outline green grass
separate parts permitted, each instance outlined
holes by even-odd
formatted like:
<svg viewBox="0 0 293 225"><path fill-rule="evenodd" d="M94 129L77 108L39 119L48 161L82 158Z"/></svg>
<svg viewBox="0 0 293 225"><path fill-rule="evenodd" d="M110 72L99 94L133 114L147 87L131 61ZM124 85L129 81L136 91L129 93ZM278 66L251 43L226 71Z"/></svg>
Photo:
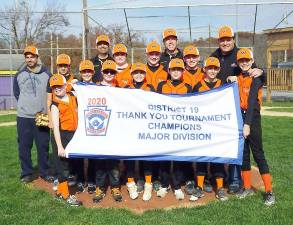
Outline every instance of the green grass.
<svg viewBox="0 0 293 225"><path fill-rule="evenodd" d="M266 103L268 102L263 102L263 106L276 107L293 107L293 102L292 102L286 101L288 102L274 102Z"/></svg>
<svg viewBox="0 0 293 225"><path fill-rule="evenodd" d="M286 108L285 107L283 108L277 108L265 109L268 111L283 112L293 112L293 107L289 108L290 107Z"/></svg>
<svg viewBox="0 0 293 225"><path fill-rule="evenodd" d="M9 114L7 115L0 115L0 123L7 122L17 121L16 120L16 114Z"/></svg>
<svg viewBox="0 0 293 225"><path fill-rule="evenodd" d="M0 188L1 192L0 197L0 224L31 224L108 224L112 225L121 224L133 224L170 225L201 224L205 225L214 224L271 224L278 225L293 224L292 214L293 210L292 198L293 194L292 184L293 180L293 150L292 146L293 140L292 136L293 130L293 118L267 117L263 117L263 127L264 147L273 178L273 185L277 200L276 206L270 207L265 207L263 203L261 192L257 192L257 194L244 200L240 200L233 198L226 202L212 202L205 206L187 209L161 210L150 211L140 215L136 215L126 210L116 209L99 209L73 208L54 200L53 197L44 191L34 190L19 183L19 166L16 139L16 130L15 126L0 128L0 135L1 140L0 149ZM36 153L34 149L33 154L34 162Z"/></svg>

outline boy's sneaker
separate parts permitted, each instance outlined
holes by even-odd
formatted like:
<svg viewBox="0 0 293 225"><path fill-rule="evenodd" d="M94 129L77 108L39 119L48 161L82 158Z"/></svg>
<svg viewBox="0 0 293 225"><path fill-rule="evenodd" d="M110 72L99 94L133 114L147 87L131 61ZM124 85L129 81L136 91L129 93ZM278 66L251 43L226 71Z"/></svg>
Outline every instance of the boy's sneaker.
<svg viewBox="0 0 293 225"><path fill-rule="evenodd" d="M94 184L90 183L88 183L88 185L87 190L89 194L91 194L95 192L96 190L96 186Z"/></svg>
<svg viewBox="0 0 293 225"><path fill-rule="evenodd" d="M200 198L204 197L204 192L201 187L196 187L194 193L191 195L198 198Z"/></svg>
<svg viewBox="0 0 293 225"><path fill-rule="evenodd" d="M57 191L57 187L59 182L58 183L58 179L54 179L53 184L53 190L56 191Z"/></svg>
<svg viewBox="0 0 293 225"><path fill-rule="evenodd" d="M153 187L152 184L148 183L145 183L144 188L143 198L141 198L145 201L149 201L151 199L152 195L152 191Z"/></svg>
<svg viewBox="0 0 293 225"><path fill-rule="evenodd" d="M74 175L69 175L68 178L68 186L71 187L76 185L76 180Z"/></svg>
<svg viewBox="0 0 293 225"><path fill-rule="evenodd" d="M194 193L195 189L194 185L195 185L194 181L187 181L185 187L185 191L187 195L192 195Z"/></svg>
<svg viewBox="0 0 293 225"><path fill-rule="evenodd" d="M135 199L138 197L137 187L135 183L136 182L129 182L131 183L126 183L127 189L129 193L130 198L134 200Z"/></svg>
<svg viewBox="0 0 293 225"><path fill-rule="evenodd" d="M157 192L157 196L161 198L163 198L167 195L168 191L168 188L166 188L160 187L160 188Z"/></svg>
<svg viewBox="0 0 293 225"><path fill-rule="evenodd" d="M184 194L182 190L180 189L176 189L174 192L175 196L177 200L183 200L184 198Z"/></svg>
<svg viewBox="0 0 293 225"><path fill-rule="evenodd" d="M250 196L254 194L254 192L252 188L245 189L243 188L236 194L237 198L242 199L248 196Z"/></svg>
<svg viewBox="0 0 293 225"><path fill-rule="evenodd" d="M33 176L31 175L28 175L21 177L20 181L25 184L31 183L33 180Z"/></svg>
<svg viewBox="0 0 293 225"><path fill-rule="evenodd" d="M77 200L76 196L72 195L70 195L66 200L67 203L71 206L81 206L82 204L82 202Z"/></svg>
<svg viewBox="0 0 293 225"><path fill-rule="evenodd" d="M77 185L77 190L76 191L77 193L81 193L85 191L85 188L82 182L79 182Z"/></svg>
<svg viewBox="0 0 293 225"><path fill-rule="evenodd" d="M101 188L97 187L95 193L96 191L96 194L94 198L93 197L93 202L96 203L100 202L105 196L105 193Z"/></svg>
<svg viewBox="0 0 293 225"><path fill-rule="evenodd" d="M112 188L111 190L112 196L115 201L120 202L122 201L122 194L119 188Z"/></svg>
<svg viewBox="0 0 293 225"><path fill-rule="evenodd" d="M270 206L274 204L275 204L275 196L273 192L269 192L265 193L265 203L264 201L265 205Z"/></svg>
<svg viewBox="0 0 293 225"><path fill-rule="evenodd" d="M142 193L144 191L144 187L145 181L141 179L138 179L136 184L137 186L137 191L138 193Z"/></svg>
<svg viewBox="0 0 293 225"><path fill-rule="evenodd" d="M213 191L213 188L209 179L205 179L203 189L205 192L210 193Z"/></svg>
<svg viewBox="0 0 293 225"><path fill-rule="evenodd" d="M224 201L228 200L228 196L227 198L224 188L219 188L216 192L216 198L222 201Z"/></svg>
<svg viewBox="0 0 293 225"><path fill-rule="evenodd" d="M228 193L231 194L235 194L239 193L239 192L241 189L239 185L237 184L232 184L230 185L229 185L228 189Z"/></svg>
<svg viewBox="0 0 293 225"><path fill-rule="evenodd" d="M159 191L160 187L161 189L161 185L160 181L157 180L153 182L153 188L155 192Z"/></svg>

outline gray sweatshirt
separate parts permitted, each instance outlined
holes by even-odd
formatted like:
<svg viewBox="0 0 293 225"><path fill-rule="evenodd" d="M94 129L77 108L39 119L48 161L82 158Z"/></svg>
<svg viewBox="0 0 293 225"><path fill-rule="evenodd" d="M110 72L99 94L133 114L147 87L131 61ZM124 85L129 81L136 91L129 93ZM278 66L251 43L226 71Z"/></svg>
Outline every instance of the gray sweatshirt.
<svg viewBox="0 0 293 225"><path fill-rule="evenodd" d="M35 118L36 113L40 112L47 113L47 88L48 80L51 75L49 71L42 65L38 65L35 72L30 71L27 67L17 73L14 78L13 89L15 98L17 99L17 116L27 118Z"/></svg>

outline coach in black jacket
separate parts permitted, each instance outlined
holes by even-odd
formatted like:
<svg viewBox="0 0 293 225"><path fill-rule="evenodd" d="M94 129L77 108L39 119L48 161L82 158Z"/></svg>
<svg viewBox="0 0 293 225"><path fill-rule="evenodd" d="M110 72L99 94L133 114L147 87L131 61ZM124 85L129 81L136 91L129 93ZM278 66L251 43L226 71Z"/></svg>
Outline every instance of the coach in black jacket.
<svg viewBox="0 0 293 225"><path fill-rule="evenodd" d="M224 26L219 29L219 35L218 40L219 48L210 55L219 59L221 68L217 78L221 79L222 83L226 83L229 76L237 76L241 71L237 64L237 54L238 48L235 44L234 33L232 28L228 26ZM229 165L229 176L228 180L229 184L229 193L232 194L238 192L242 185L241 178L241 166L237 165ZM256 63L252 67L253 69L252 76L257 77L261 76L263 83L265 79L263 75L263 70L256 68Z"/></svg>

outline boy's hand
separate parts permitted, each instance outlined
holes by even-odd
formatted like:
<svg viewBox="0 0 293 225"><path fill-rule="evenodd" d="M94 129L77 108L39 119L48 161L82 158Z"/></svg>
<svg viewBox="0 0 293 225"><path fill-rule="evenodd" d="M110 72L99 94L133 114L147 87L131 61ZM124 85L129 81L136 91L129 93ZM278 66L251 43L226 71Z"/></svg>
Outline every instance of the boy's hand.
<svg viewBox="0 0 293 225"><path fill-rule="evenodd" d="M258 68L255 68L251 69L250 73L249 71L250 76L255 78L258 77L262 76L263 74L263 70L262 70Z"/></svg>
<svg viewBox="0 0 293 225"><path fill-rule="evenodd" d="M50 117L49 121L48 126L50 129L53 129L53 123Z"/></svg>
<svg viewBox="0 0 293 225"><path fill-rule="evenodd" d="M245 139L250 135L250 126L248 124L244 124L243 131L243 135Z"/></svg>
<svg viewBox="0 0 293 225"><path fill-rule="evenodd" d="M65 149L62 147L58 147L58 156L63 157L65 157Z"/></svg>
<svg viewBox="0 0 293 225"><path fill-rule="evenodd" d="M228 81L233 82L237 82L237 76L228 76L227 78L227 82L230 82Z"/></svg>

